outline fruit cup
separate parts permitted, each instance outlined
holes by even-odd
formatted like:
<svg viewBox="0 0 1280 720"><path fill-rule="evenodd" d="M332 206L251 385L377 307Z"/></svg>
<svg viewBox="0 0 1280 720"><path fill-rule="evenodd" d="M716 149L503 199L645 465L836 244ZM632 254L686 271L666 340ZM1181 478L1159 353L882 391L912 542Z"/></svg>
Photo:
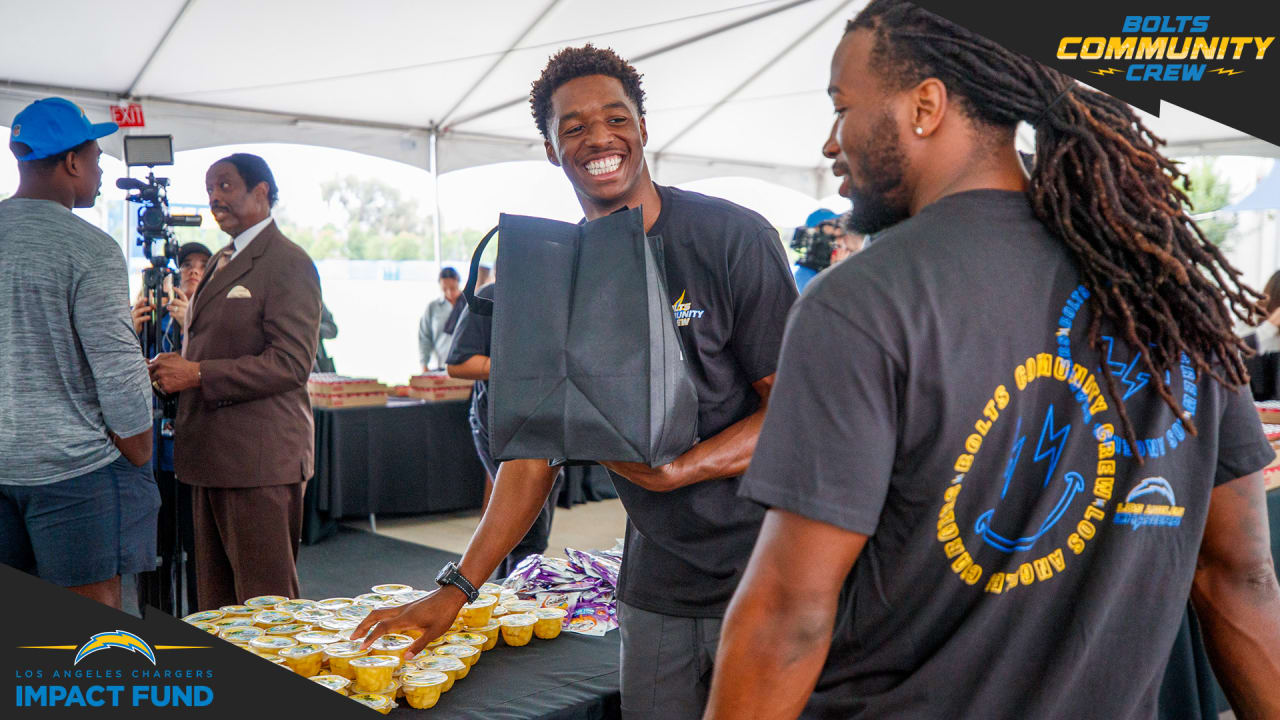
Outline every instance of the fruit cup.
<svg viewBox="0 0 1280 720"><path fill-rule="evenodd" d="M501 620L501 634L506 644L515 647L527 645L531 640L533 633L533 628L537 621L536 616L530 613L516 613L503 616Z"/></svg>

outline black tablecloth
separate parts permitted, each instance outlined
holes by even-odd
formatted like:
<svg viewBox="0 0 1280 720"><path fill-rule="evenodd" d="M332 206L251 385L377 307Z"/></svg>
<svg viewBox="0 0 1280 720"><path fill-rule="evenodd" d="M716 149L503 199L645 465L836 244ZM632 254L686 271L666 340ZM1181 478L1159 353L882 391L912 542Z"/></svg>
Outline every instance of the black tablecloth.
<svg viewBox="0 0 1280 720"><path fill-rule="evenodd" d="M303 540L309 544L329 534L338 518L386 512L403 513L427 513L479 508L483 496L484 471L475 453L467 419L469 401L430 403L413 400L393 399L387 406L340 409L315 408L316 441L315 476L307 486Z"/></svg>
<svg viewBox="0 0 1280 720"><path fill-rule="evenodd" d="M618 669L619 633L615 630L602 637L586 637L564 632L552 641L533 639L527 647L507 647L501 642L492 650L485 652L466 678L456 682L435 707L427 710L414 710L402 698L391 716L436 718L488 720L613 720L620 717Z"/></svg>

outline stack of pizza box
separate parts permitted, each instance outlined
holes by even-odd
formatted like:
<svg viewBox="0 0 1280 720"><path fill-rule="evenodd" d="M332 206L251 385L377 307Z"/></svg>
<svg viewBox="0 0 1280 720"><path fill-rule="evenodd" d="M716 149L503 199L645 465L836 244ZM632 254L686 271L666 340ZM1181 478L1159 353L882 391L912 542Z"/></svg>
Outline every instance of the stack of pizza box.
<svg viewBox="0 0 1280 720"><path fill-rule="evenodd" d="M1272 446L1277 452L1277 458L1264 469L1264 480L1268 490L1280 489L1280 401L1264 401L1256 403L1266 436Z"/></svg>
<svg viewBox="0 0 1280 720"><path fill-rule="evenodd" d="M328 373L317 373L310 376L308 383L308 390L313 407L338 408L377 406L385 405L387 401L387 386L372 378L358 378Z"/></svg>
<svg viewBox="0 0 1280 720"><path fill-rule="evenodd" d="M453 378L442 372L433 372L410 377L409 396L429 402L439 402L469 399L473 381Z"/></svg>

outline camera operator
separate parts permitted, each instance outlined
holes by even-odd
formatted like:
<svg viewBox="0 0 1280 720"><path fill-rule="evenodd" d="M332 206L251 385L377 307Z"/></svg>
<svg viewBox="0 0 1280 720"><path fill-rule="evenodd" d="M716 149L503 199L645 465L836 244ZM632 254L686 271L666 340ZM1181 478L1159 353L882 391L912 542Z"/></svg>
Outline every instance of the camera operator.
<svg viewBox="0 0 1280 720"><path fill-rule="evenodd" d="M20 183L15 196L0 203L0 296L7 298L0 306L0 371L4 378L0 399L0 561L107 605L121 607L121 576L155 567L158 494L151 475L152 427L151 390L136 336L129 332L127 274L121 250L111 237L74 215L70 209L93 207L101 182L98 139L116 131L115 123L91 124L79 107L59 97L32 102L14 118L9 147L18 160Z"/></svg>
<svg viewBox="0 0 1280 720"><path fill-rule="evenodd" d="M199 285L212 254L208 247L198 242L189 242L180 247L177 257L179 268L179 285L173 289L173 296L162 306L161 319L161 352L179 352L181 345L181 340L190 299ZM155 309L145 300L145 287L140 292L131 311L132 321L135 334L142 335L144 324Z"/></svg>
<svg viewBox="0 0 1280 720"><path fill-rule="evenodd" d="M821 208L809 214L803 227L796 229L790 244L792 248L802 253L793 270L797 288L801 293L812 278L831 265L835 239L838 229L838 215L829 209Z"/></svg>

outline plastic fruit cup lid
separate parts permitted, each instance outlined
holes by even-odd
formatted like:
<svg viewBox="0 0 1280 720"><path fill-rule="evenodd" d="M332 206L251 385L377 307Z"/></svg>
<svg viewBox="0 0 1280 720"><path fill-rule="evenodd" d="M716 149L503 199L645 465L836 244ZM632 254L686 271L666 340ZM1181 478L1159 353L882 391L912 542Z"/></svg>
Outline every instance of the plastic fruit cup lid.
<svg viewBox="0 0 1280 720"><path fill-rule="evenodd" d="M339 636L332 632L318 631L305 631L294 636L297 641L301 643L319 645L329 645L340 641Z"/></svg>
<svg viewBox="0 0 1280 720"><path fill-rule="evenodd" d="M443 684L448 681L448 676L443 672L424 670L405 673L401 678L402 685L406 687L428 687Z"/></svg>
<svg viewBox="0 0 1280 720"><path fill-rule="evenodd" d="M367 651L361 649L361 643L357 642L344 642L330 645L325 648L326 654L333 657L353 657L365 654Z"/></svg>
<svg viewBox="0 0 1280 720"><path fill-rule="evenodd" d="M287 597L275 595L266 595L247 599L244 604L250 606L259 608L266 607L273 607L278 604L289 601Z"/></svg>
<svg viewBox="0 0 1280 720"><path fill-rule="evenodd" d="M530 613L517 613L502 616L500 622L503 626L510 627L520 627L534 624L537 620L536 616Z"/></svg>
<svg viewBox="0 0 1280 720"><path fill-rule="evenodd" d="M499 620L494 620L489 623L481 627L472 629L471 632L482 634L491 632L500 628L501 624Z"/></svg>
<svg viewBox="0 0 1280 720"><path fill-rule="evenodd" d="M342 630L352 630L359 626L361 621L353 618L332 617L323 619L318 623L321 627L327 630L337 631Z"/></svg>
<svg viewBox="0 0 1280 720"><path fill-rule="evenodd" d="M372 587L371 592L376 594L391 595L410 592L414 589L412 586L401 584L380 584Z"/></svg>
<svg viewBox="0 0 1280 720"><path fill-rule="evenodd" d="M477 597L476 601L463 605L464 609L481 609L496 605L499 599L495 596L490 594L482 594Z"/></svg>
<svg viewBox="0 0 1280 720"><path fill-rule="evenodd" d="M198 622L196 623L191 623L193 627L198 628L210 634L216 635L220 632L220 628L207 622Z"/></svg>
<svg viewBox="0 0 1280 720"><path fill-rule="evenodd" d="M462 670L466 665L460 658L449 656L433 655L418 660L414 663L419 669L445 672Z"/></svg>
<svg viewBox="0 0 1280 720"><path fill-rule="evenodd" d="M534 615L539 619L561 619L567 616L567 611L560 608L540 608L534 611Z"/></svg>
<svg viewBox="0 0 1280 720"><path fill-rule="evenodd" d="M245 616L236 616L232 617L223 617L210 623L222 628L247 627L254 627L254 622L251 617Z"/></svg>
<svg viewBox="0 0 1280 720"><path fill-rule="evenodd" d="M335 597L321 600L316 602L316 607L327 610L336 610L344 608L350 605L354 602L352 598Z"/></svg>
<svg viewBox="0 0 1280 720"><path fill-rule="evenodd" d="M294 616L290 613L272 610L268 610L255 613L252 617L255 623L261 623L278 625L290 623L294 621Z"/></svg>
<svg viewBox="0 0 1280 720"><path fill-rule="evenodd" d="M371 649L378 650L401 650L406 648L413 644L414 640L411 636L397 634L386 634L379 638L371 645Z"/></svg>
<svg viewBox="0 0 1280 720"><path fill-rule="evenodd" d="M268 650L278 650L297 646L298 642L291 637L283 636L264 636L266 635L250 639L248 644L254 648Z"/></svg>
<svg viewBox="0 0 1280 720"><path fill-rule="evenodd" d="M433 651L436 655L456 657L458 658L469 657L479 652L478 648L471 645L446 644L437 648Z"/></svg>
<svg viewBox="0 0 1280 720"><path fill-rule="evenodd" d="M229 605L218 608L225 615L251 615L259 610L258 609L247 605Z"/></svg>
<svg viewBox="0 0 1280 720"><path fill-rule="evenodd" d="M504 590L501 586L494 583L485 582L478 590L482 594L487 594L498 595Z"/></svg>
<svg viewBox="0 0 1280 720"><path fill-rule="evenodd" d="M470 632L459 632L450 634L445 637L445 643L470 645L485 644L489 639L481 634Z"/></svg>
<svg viewBox="0 0 1280 720"><path fill-rule="evenodd" d="M294 612L294 618L300 622L315 623L335 617L335 613L330 610L321 609L316 607L310 607Z"/></svg>
<svg viewBox="0 0 1280 720"><path fill-rule="evenodd" d="M349 661L351 665L357 667L381 667L388 666L393 667L400 664L400 659L393 656L379 655L370 655L358 658Z"/></svg>
<svg viewBox="0 0 1280 720"><path fill-rule="evenodd" d="M538 607L536 602L531 600L514 600L503 603L507 611L511 613L522 613L531 612Z"/></svg>
<svg viewBox="0 0 1280 720"><path fill-rule="evenodd" d="M331 675L321 675L313 676L310 680L335 691L344 689L350 684L350 680L342 676L329 674Z"/></svg>
<svg viewBox="0 0 1280 720"><path fill-rule="evenodd" d="M304 644L291 647L282 648L279 652L279 656L289 658L298 658L305 657L319 653L323 651L322 646L311 644Z"/></svg>
<svg viewBox="0 0 1280 720"><path fill-rule="evenodd" d="M209 622L223 617L224 613L217 610L210 610L191 614L182 618L184 622L191 623Z"/></svg>
<svg viewBox="0 0 1280 720"><path fill-rule="evenodd" d="M375 694L362 693L362 694L353 695L348 698L374 709L380 710L388 706L391 702L386 696Z"/></svg>
<svg viewBox="0 0 1280 720"><path fill-rule="evenodd" d="M295 613L301 610L314 607L316 605L315 601L304 599L294 599L277 604L273 609L285 612Z"/></svg>
<svg viewBox="0 0 1280 720"><path fill-rule="evenodd" d="M251 640L264 636L265 632L261 628L253 627L238 627L223 630L220 634L220 637L233 643L243 644L247 643Z"/></svg>
<svg viewBox="0 0 1280 720"><path fill-rule="evenodd" d="M302 632L308 630L311 626L307 624L294 622L281 625L275 625L266 629L267 634L272 635L289 635Z"/></svg>

